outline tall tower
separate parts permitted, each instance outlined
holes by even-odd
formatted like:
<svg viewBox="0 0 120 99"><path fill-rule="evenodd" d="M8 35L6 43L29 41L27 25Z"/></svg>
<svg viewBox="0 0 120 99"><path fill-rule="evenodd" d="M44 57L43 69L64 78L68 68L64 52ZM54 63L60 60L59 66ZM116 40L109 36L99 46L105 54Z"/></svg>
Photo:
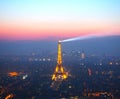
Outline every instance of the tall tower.
<svg viewBox="0 0 120 99"><path fill-rule="evenodd" d="M58 41L58 51L57 60L57 64L55 68L54 74L52 76L52 80L57 81L61 81L67 78L68 77L68 73L66 72L65 71L62 65L62 52L61 41Z"/></svg>

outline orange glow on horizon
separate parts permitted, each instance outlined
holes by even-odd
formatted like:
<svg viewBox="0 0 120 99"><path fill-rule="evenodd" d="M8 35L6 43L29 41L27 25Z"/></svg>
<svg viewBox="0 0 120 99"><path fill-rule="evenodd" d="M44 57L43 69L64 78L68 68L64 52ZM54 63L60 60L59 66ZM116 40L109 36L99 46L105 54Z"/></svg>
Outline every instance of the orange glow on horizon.
<svg viewBox="0 0 120 99"><path fill-rule="evenodd" d="M0 26L0 39L17 40L33 40L46 39L50 38L54 39L59 38L68 38L80 36L84 35L93 34L93 33L97 35L120 35L120 32L119 27L106 24L102 25L102 24L95 23L94 25L89 23L88 22L86 26L85 24L78 22L62 22L58 24L57 22L41 22L41 23L23 22L22 25L19 21L19 25L17 22L10 22L9 24L5 22L1 22L3 23Z"/></svg>

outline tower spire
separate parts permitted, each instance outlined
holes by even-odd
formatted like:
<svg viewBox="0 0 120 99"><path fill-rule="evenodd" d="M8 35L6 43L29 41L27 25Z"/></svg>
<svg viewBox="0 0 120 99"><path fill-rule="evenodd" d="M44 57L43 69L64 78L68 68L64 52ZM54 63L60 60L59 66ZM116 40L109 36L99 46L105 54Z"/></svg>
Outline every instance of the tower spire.
<svg viewBox="0 0 120 99"><path fill-rule="evenodd" d="M57 64L60 65L62 64L62 52L61 41L58 41L58 55L57 60Z"/></svg>

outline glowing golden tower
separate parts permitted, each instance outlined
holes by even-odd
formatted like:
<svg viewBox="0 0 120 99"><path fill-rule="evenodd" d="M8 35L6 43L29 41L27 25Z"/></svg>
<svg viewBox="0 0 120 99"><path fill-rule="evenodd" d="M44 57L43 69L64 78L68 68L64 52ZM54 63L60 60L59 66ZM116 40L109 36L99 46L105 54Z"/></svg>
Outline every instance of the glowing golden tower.
<svg viewBox="0 0 120 99"><path fill-rule="evenodd" d="M59 81L61 81L67 78L68 77L68 73L66 72L65 71L62 65L62 54L61 41L58 41L58 53L57 60L57 64L55 68L54 74L52 76L52 80Z"/></svg>

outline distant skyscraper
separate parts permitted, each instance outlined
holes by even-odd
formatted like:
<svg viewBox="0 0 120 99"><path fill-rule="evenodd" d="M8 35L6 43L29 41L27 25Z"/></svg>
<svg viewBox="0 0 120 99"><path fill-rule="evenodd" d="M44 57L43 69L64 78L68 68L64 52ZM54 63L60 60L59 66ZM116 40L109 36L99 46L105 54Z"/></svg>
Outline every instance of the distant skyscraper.
<svg viewBox="0 0 120 99"><path fill-rule="evenodd" d="M81 59L84 59L85 57L85 53L83 51L81 54Z"/></svg>

